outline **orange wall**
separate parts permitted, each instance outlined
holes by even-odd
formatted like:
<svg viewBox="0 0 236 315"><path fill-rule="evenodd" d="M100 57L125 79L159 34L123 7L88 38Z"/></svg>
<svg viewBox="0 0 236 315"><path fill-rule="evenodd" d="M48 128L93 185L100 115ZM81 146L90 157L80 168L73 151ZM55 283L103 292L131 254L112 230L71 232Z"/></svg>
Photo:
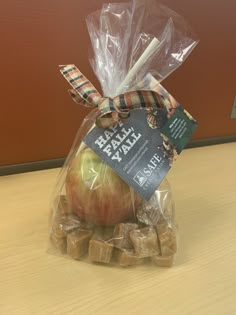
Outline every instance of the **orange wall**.
<svg viewBox="0 0 236 315"><path fill-rule="evenodd" d="M89 39L85 23L85 17L91 12L100 8L103 0L69 0L46 0L36 1L8 0L1 4L0 18L1 24L0 32L1 44L1 103L0 126L0 165L64 157L68 152L76 132L83 118L88 111L72 102L67 93L68 86L59 73L58 68L59 64L75 63L83 73L87 76L99 87L88 61ZM236 69L236 21L235 17L236 7L236 0L167 0L162 2L185 16L198 34L200 39L200 43L183 66L174 73L163 84L199 121L198 131L194 135L194 139L231 135L236 134L236 120L230 120L231 107L236 93L235 73Z"/></svg>

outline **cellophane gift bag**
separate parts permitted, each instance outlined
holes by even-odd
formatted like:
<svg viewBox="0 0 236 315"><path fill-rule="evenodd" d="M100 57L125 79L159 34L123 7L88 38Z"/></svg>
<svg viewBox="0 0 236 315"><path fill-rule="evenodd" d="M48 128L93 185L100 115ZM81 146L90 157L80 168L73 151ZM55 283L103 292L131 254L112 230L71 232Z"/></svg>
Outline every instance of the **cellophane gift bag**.
<svg viewBox="0 0 236 315"><path fill-rule="evenodd" d="M191 30L183 18L176 13L154 0L134 0L128 3L114 3L104 4L101 10L88 16L87 23L94 54L90 61L102 88L102 96L90 81L73 65L61 66L61 73L71 86L69 93L76 103L93 108L80 127L73 145L59 176L52 199L50 222L50 249L54 252L69 256L74 259L126 267L150 262L158 266L172 266L177 250L175 213L172 193L166 175L176 157L183 149L196 126L196 122L186 110L161 86L160 82L182 64L197 43Z"/></svg>

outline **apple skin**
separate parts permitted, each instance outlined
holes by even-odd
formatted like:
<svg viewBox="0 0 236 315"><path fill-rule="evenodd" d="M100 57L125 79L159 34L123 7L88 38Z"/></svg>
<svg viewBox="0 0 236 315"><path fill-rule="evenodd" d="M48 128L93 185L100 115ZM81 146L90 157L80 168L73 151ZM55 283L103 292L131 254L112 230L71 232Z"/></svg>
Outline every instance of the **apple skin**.
<svg viewBox="0 0 236 315"><path fill-rule="evenodd" d="M78 215L81 220L98 225L111 225L126 221L130 219L134 219L135 208L141 201L139 195L132 191L128 185L105 163L101 160L99 156L93 152L90 148L84 148L73 160L68 170L65 184L67 197L72 210Z"/></svg>

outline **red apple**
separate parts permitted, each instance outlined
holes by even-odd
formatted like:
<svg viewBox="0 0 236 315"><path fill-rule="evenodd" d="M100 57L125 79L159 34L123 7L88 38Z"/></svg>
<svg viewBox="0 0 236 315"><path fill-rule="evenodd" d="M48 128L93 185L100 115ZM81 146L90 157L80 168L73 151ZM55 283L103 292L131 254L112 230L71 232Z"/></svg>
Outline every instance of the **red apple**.
<svg viewBox="0 0 236 315"><path fill-rule="evenodd" d="M112 225L133 218L136 205L140 203L141 199L120 177L89 148L84 148L73 160L69 168L65 184L68 200L72 209L81 219L91 223L102 225Z"/></svg>

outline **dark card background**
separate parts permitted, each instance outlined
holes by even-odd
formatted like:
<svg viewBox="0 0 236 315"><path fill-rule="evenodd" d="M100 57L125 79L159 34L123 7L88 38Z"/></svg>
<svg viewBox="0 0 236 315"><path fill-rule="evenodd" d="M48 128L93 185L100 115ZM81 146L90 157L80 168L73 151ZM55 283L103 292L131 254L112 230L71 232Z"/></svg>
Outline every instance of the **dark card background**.
<svg viewBox="0 0 236 315"><path fill-rule="evenodd" d="M162 148L162 139L159 129L152 129L148 126L146 118L146 112L143 110L136 110L131 112L131 115L127 123L122 126L118 126L117 130L110 140L108 140L105 146L101 149L99 147L95 142L101 135L104 135L105 129L99 128L95 128L84 138L84 142L92 149L110 166L116 171L118 175L134 189L138 193L148 201L165 176L170 168L168 159L164 155ZM112 139L115 139L117 134L122 134L121 130L124 126L127 129L132 127L135 134L142 134L139 139L126 155L122 155L122 161L120 162L111 159L107 154L103 152L104 147L111 142ZM148 163L151 168L151 175L145 173L145 169L149 173ZM159 163L153 157L158 156ZM120 149L121 144L116 151ZM130 134L126 139L130 138ZM153 162L149 162L152 160L153 158Z"/></svg>

